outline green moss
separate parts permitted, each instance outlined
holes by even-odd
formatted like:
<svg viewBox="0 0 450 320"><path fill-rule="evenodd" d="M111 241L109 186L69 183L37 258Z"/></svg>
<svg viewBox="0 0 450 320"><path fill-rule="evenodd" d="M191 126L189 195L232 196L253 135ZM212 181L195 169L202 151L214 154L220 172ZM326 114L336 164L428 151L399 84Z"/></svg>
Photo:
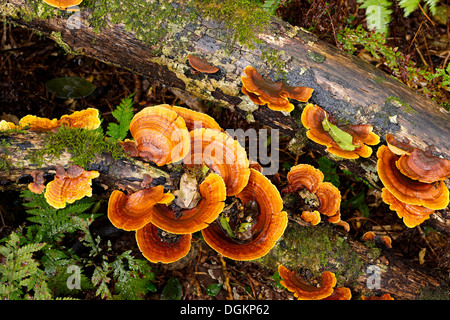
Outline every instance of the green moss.
<svg viewBox="0 0 450 320"><path fill-rule="evenodd" d="M8 175L10 171L12 166L11 160L9 158L10 155L8 151L10 146L10 144L5 140L7 139L2 139L0 142L0 171L4 171L8 173Z"/></svg>
<svg viewBox="0 0 450 320"><path fill-rule="evenodd" d="M42 165L45 161L44 157L49 156L53 158L59 158L62 153L66 151L72 155L72 162L84 168L99 155L104 152L110 153L114 159L117 159L125 156L122 148L116 140L105 138L100 129L95 130L73 129L65 127L60 127L57 133L49 133L44 139L44 146L39 150L37 150L31 155L30 160L38 165Z"/></svg>
<svg viewBox="0 0 450 320"><path fill-rule="evenodd" d="M407 113L411 114L415 114L418 112L412 108L411 105L405 102L401 99L397 97L393 96L391 96L386 99L386 103L384 104L390 105L394 105L401 108Z"/></svg>
<svg viewBox="0 0 450 320"><path fill-rule="evenodd" d="M275 267L280 263L291 269L306 269L311 271L313 275L319 277L323 272L327 270L335 273L338 279L343 277L347 281L351 281L357 278L360 274L364 272L364 263L353 250L346 237L341 237L332 232L332 227L326 225L318 227L310 227L288 226L278 245L277 245L265 256L259 259L261 263L268 266ZM376 250L370 250L370 254L374 260L377 256Z"/></svg>
<svg viewBox="0 0 450 320"><path fill-rule="evenodd" d="M310 60L314 61L318 63L322 63L326 60L326 56L323 55L319 53L312 51L310 51L309 53L308 51L307 58Z"/></svg>

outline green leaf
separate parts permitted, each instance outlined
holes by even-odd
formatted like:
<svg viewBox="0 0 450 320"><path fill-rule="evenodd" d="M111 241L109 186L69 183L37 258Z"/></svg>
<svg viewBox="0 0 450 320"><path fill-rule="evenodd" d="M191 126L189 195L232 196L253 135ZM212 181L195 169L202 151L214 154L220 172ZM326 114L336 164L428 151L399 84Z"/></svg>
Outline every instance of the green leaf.
<svg viewBox="0 0 450 320"><path fill-rule="evenodd" d="M75 99L82 98L89 96L96 89L95 85L88 81L79 77L61 77L52 79L46 82L46 87L50 92L55 93L55 97L65 99L71 98Z"/></svg>
<svg viewBox="0 0 450 320"><path fill-rule="evenodd" d="M221 215L219 219L221 225L227 233L231 238L235 238L235 236L229 224L227 217L226 217L223 215Z"/></svg>
<svg viewBox="0 0 450 320"><path fill-rule="evenodd" d="M220 291L223 286L223 284L217 283L209 285L206 289L206 294L212 297L216 296Z"/></svg>
<svg viewBox="0 0 450 320"><path fill-rule="evenodd" d="M374 30L378 33L388 34L388 25L391 20L391 16L393 11L389 8L392 3L386 0L358 0L358 3L362 3L359 9L366 9L366 19L367 25L370 30Z"/></svg>
<svg viewBox="0 0 450 320"><path fill-rule="evenodd" d="M182 296L182 288L181 284L178 279L174 277L170 277L167 284L166 285L163 290L161 296L161 300L181 300Z"/></svg>
<svg viewBox="0 0 450 320"><path fill-rule="evenodd" d="M340 129L335 125L329 122L326 116L322 122L323 129L328 132L334 141L338 144L340 148L347 151L351 151L355 150L357 146L353 145L353 141L352 143L353 138L350 134Z"/></svg>
<svg viewBox="0 0 450 320"><path fill-rule="evenodd" d="M121 101L120 105L116 107L116 108L112 113L113 117L119 122L117 123L109 123L107 129L107 133L109 136L118 140L123 140L127 136L129 128L130 123L133 117L133 109L132 107L133 103L132 98L134 93L129 96Z"/></svg>

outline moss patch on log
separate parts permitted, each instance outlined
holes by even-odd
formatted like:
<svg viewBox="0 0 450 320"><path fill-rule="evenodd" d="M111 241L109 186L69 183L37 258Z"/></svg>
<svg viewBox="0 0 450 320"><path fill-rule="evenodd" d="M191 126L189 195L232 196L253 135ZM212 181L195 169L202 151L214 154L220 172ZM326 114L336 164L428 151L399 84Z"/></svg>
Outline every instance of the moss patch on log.
<svg viewBox="0 0 450 320"><path fill-rule="evenodd" d="M257 261L271 268L276 268L279 263L293 270L310 270L314 276L318 277L325 271L335 272L338 280L341 279L348 283L353 281L359 276L364 273L364 268L365 264L352 249L351 245L345 236L340 236L336 233L332 233L332 227L326 225L318 227L306 227L294 225L288 225L287 229L277 245L266 255ZM374 260L379 256L380 251L377 247L369 248L369 259Z"/></svg>

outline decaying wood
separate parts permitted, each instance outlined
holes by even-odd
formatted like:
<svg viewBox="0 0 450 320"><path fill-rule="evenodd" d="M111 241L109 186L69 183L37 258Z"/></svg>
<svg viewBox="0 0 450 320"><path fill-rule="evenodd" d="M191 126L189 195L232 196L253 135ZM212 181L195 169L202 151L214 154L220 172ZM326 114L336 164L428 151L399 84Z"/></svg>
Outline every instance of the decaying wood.
<svg viewBox="0 0 450 320"><path fill-rule="evenodd" d="M341 121L352 124L371 123L383 141L387 132L398 138L408 138L414 146L424 148L434 144L438 155L450 159L450 128L450 115L436 104L368 63L335 48L317 39L311 34L276 19L263 31L255 35L263 42L252 49L236 44L230 49L224 41L224 27L218 22L199 15L195 21L181 22L156 44L150 45L138 40L133 32L126 32L122 24L109 24L97 34L89 25L90 8L81 8L81 29L67 29L67 18L61 17L46 19L28 19L23 8L27 6L25 0L2 0L0 4L0 10L10 21L54 38L67 49L110 63L118 65L168 86L183 90L224 107L231 108L237 112L271 127L280 129L285 134L294 136L299 129L299 107L289 115L270 110L265 106L256 106L242 93L240 77L245 66L252 65L261 75L275 79L280 71L285 73L284 80L294 86L309 86L315 89L310 102L318 104ZM188 53L203 58L221 69L217 75L193 75L187 62ZM276 61L268 62L262 55L268 52L275 53ZM370 160L358 162L368 167L374 164L374 154ZM161 47L166 39L180 39L169 43ZM146 27L151 29L152 23L150 18L147 23Z"/></svg>
<svg viewBox="0 0 450 320"><path fill-rule="evenodd" d="M429 269L418 266L395 255L383 246L378 249L365 245L356 239L352 239L341 227L332 227L329 223L313 227L306 223L296 219L296 213L290 210L289 206L285 206L291 220L283 236L275 246L267 255L256 262L275 270L280 262L289 268L297 269L301 268L312 269L322 273L325 269L338 273L338 285L351 287L354 296L365 295L378 295L382 293L389 293L397 299L414 299L419 297L423 290L438 290L445 289L448 284L448 271L442 274L446 269ZM67 153L62 153L59 159L50 159L43 165L38 167L29 160L32 151L41 149L44 133L28 132L3 135L0 138L9 145L6 159L9 164L8 171L0 171L0 189L11 188L25 188L31 180L31 172L38 170L50 175L46 176L48 183L57 164L67 168L71 163L71 155ZM140 184L144 174L149 174L160 183L168 183L170 179L170 174L160 168L153 167L148 164L137 159L124 159L114 160L109 154L101 154L86 169L100 171L100 177L93 180L93 187L100 193L93 195L107 199L112 191L118 189L133 191L141 189ZM309 241L318 241L324 238L327 243L308 253L309 258L317 258L323 262L312 265L305 259L301 258L305 253L295 249ZM305 231L310 233L305 235Z"/></svg>

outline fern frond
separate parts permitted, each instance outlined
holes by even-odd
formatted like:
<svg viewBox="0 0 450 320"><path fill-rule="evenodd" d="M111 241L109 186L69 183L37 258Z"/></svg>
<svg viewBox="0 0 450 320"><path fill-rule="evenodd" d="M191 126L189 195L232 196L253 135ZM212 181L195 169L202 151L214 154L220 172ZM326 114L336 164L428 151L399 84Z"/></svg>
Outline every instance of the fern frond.
<svg viewBox="0 0 450 320"><path fill-rule="evenodd" d="M121 101L120 105L116 107L116 108L112 113L113 117L119 122L117 123L109 123L107 129L107 134L111 137L118 140L123 140L127 135L129 129L129 125L133 117L133 109L132 107L133 103L132 98L134 93L129 96Z"/></svg>
<svg viewBox="0 0 450 320"><path fill-rule="evenodd" d="M358 0L358 3L362 3L361 4L360 8L366 9L366 19L368 28L377 32L387 34L388 32L388 25L391 20L391 16L393 11L389 7L393 4L387 0Z"/></svg>

